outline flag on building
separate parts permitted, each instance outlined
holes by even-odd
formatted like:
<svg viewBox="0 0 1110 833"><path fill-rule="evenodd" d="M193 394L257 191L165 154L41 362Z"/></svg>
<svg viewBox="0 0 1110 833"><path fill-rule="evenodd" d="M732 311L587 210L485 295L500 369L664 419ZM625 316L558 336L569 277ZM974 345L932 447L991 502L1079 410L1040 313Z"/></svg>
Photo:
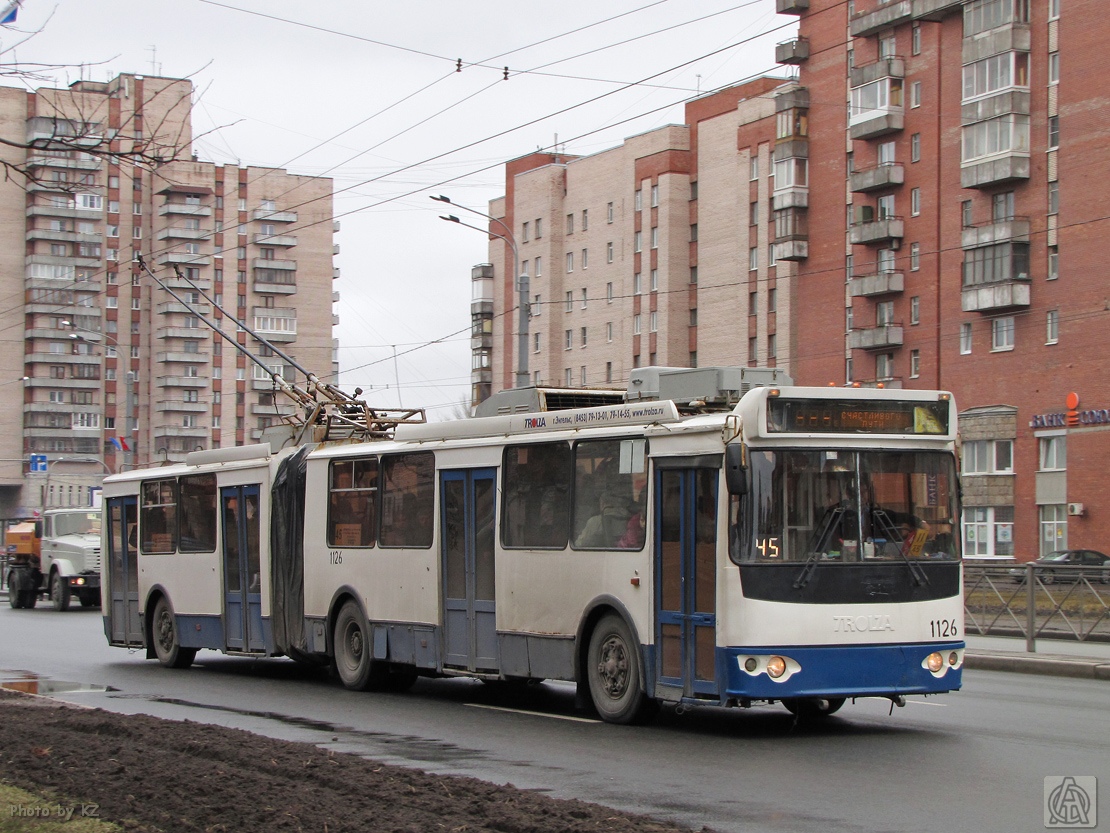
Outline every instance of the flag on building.
<svg viewBox="0 0 1110 833"><path fill-rule="evenodd" d="M0 25L6 25L15 23L22 0L10 0L0 7Z"/></svg>
<svg viewBox="0 0 1110 833"><path fill-rule="evenodd" d="M124 451L130 451L130 449L126 439L114 437L110 438L111 443L115 446L117 450Z"/></svg>

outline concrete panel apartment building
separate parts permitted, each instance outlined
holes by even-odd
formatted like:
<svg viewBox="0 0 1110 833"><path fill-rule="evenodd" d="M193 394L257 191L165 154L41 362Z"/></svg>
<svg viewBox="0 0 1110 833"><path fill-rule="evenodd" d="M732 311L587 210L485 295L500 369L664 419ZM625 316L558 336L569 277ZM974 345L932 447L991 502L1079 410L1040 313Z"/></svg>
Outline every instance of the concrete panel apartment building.
<svg viewBox="0 0 1110 833"><path fill-rule="evenodd" d="M291 408L273 390L272 380L152 280L133 262L137 254L180 296L258 354L267 355L173 269L212 295L216 302L306 366L326 375L334 370L332 181L293 175L277 169L198 162L192 152L192 83L177 79L122 74L108 83L80 81L65 89L0 89L0 153L8 164L31 172L30 180L11 173L0 186L0 283L5 301L0 314L0 381L12 405L0 441L0 519L23 517L44 505L83 505L103 474L142 464L181 460L189 451L251 443ZM267 363L288 372L273 353Z"/></svg>
<svg viewBox="0 0 1110 833"><path fill-rule="evenodd" d="M1101 3L1089 0L776 0L778 12L799 17L799 35L776 49L779 62L799 67L795 81L763 78L689 103L685 123L629 139L619 148L582 158L536 154L507 163L505 197L490 206L517 234L524 263L540 257L545 274L532 278L531 379L547 385L623 386L631 368L647 365L778 365L800 383L951 389L961 410L964 555L1034 557L1063 547L1110 550L1110 494L1101 486L1110 448L1110 377L1098 348L1110 315L1101 239L1110 231L1110 211L1100 183L1110 180L1110 110L1101 79L1108 70ZM489 263L474 270L495 278L488 307L494 339L475 342L475 397L512 385L516 305L500 241L492 240ZM547 237L534 239L537 220Z"/></svg>

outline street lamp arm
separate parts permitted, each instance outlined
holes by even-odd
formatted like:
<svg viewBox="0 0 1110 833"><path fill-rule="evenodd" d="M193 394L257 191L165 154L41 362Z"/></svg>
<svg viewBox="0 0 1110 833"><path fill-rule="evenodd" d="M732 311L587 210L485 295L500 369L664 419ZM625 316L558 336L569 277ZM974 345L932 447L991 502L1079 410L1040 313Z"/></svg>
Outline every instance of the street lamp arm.
<svg viewBox="0 0 1110 833"><path fill-rule="evenodd" d="M430 199L454 206L482 217L490 221L498 224L511 239L513 231L501 220L490 215L464 205L455 203L448 197L442 195L430 195Z"/></svg>

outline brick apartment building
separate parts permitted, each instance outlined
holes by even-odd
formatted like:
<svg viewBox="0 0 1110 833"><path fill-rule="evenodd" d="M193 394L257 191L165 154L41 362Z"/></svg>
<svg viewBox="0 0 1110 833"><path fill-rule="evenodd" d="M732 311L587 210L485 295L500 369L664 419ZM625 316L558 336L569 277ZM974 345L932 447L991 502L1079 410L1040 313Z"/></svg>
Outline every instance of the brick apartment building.
<svg viewBox="0 0 1110 833"><path fill-rule="evenodd" d="M799 16L799 37L778 47L778 61L800 67L797 82L765 78L692 101L685 122L628 139L622 146L586 158L536 153L507 163L505 196L490 203L490 214L514 232L522 271L530 279L529 370L533 383L584 386L624 385L632 368L647 365L778 365L803 384L851 384L952 389L961 408L965 555L1032 557L1063 546L1110 549L1110 499L1100 487L1110 433L1110 376L1097 360L1099 331L1110 318L1097 241L1110 230L1110 209L1098 184L1110 178L1110 123L1098 80L1107 66L1095 0L777 0L778 12ZM475 268L474 400L514 384L517 335L511 247L491 238L490 263Z"/></svg>
<svg viewBox="0 0 1110 833"><path fill-rule="evenodd" d="M218 320L224 317L172 271L175 265L231 312L307 366L326 373L333 369L333 230L330 180L296 176L277 169L215 165L194 160L191 149L191 81L123 74L108 83L81 81L65 89L0 89L0 153L7 164L31 171L30 181L11 173L0 188L0 291L6 300L0 313L0 384L15 403L0 438L0 519L18 518L43 505L82 504L104 473L125 466L180 460L191 450L249 443L290 408L273 395L271 380L139 270L132 260L140 253L155 272L203 313ZM97 152L109 140L113 151L184 160L145 166ZM47 471L29 472L32 454Z"/></svg>

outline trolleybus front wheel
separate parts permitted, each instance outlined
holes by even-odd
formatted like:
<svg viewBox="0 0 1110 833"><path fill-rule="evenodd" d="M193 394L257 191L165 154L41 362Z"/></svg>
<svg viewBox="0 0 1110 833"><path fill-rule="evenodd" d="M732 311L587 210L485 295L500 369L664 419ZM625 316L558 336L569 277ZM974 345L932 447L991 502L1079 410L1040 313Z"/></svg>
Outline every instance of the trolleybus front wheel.
<svg viewBox="0 0 1110 833"><path fill-rule="evenodd" d="M596 709L603 720L610 723L627 724L642 722L650 718L656 711L656 704L645 695L641 682L640 657L638 648L625 621L619 615L607 614L598 623L591 636L587 660L587 672L590 695Z"/></svg>
<svg viewBox="0 0 1110 833"><path fill-rule="evenodd" d="M799 698L795 699L787 699L780 701L787 709L801 720L806 720L826 717L833 714L843 706L846 698Z"/></svg>
<svg viewBox="0 0 1110 833"><path fill-rule="evenodd" d="M198 649L192 648L185 648L180 645L174 614L165 596L159 598L155 606L151 625L153 646L159 662L166 667L183 669L189 667L195 658Z"/></svg>

